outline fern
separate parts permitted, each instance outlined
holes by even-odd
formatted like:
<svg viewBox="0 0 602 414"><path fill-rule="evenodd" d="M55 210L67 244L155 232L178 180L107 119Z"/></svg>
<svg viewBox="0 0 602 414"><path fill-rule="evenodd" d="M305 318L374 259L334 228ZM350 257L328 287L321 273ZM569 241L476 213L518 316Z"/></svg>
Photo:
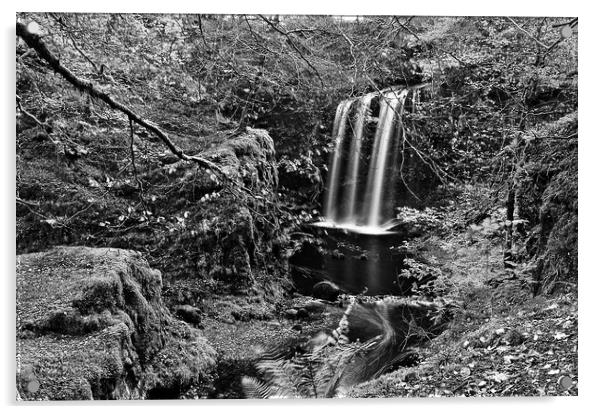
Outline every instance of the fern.
<svg viewBox="0 0 602 414"><path fill-rule="evenodd" d="M288 394L286 389L280 389L255 378L244 376L242 379L242 386L245 396L250 399L286 398L294 398L294 396Z"/></svg>
<svg viewBox="0 0 602 414"><path fill-rule="evenodd" d="M324 335L315 337L311 342L312 348L309 352L288 357L282 350L267 351L256 365L264 380L246 377L243 380L243 389L247 398L330 398L342 395L350 387L358 383L377 377L416 352L412 346L419 343L433 335L429 328L439 329L440 315L435 304L423 302L394 302L380 301L372 304L356 306L353 298L336 328L330 336ZM365 334L363 338L357 337L358 330ZM349 340L352 335L357 339L354 343Z"/></svg>

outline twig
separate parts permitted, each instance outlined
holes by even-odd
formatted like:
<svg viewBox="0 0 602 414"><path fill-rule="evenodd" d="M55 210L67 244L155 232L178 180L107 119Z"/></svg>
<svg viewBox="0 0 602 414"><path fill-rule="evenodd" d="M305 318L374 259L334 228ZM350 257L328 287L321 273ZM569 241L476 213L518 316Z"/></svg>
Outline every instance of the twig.
<svg viewBox="0 0 602 414"><path fill-rule="evenodd" d="M131 161L134 177L138 185L139 193L140 198L146 209L146 203L143 196L143 186L141 181L138 175L137 169L135 161L134 140L134 128L132 119L130 118L129 122L130 130L130 147Z"/></svg>
<svg viewBox="0 0 602 414"><path fill-rule="evenodd" d="M357 80L357 70L358 72L357 63L357 59L354 52L354 48L355 46L348 36L345 34L339 25L335 25L339 31L341 35L349 45L349 47L350 53L353 59L354 77L354 85L351 86L354 87Z"/></svg>
<svg viewBox="0 0 602 414"><path fill-rule="evenodd" d="M21 104L21 98L17 94L16 99L17 105L20 111L25 115L31 119L42 128L46 128L47 125L39 120L38 118L24 109Z"/></svg>
<svg viewBox="0 0 602 414"><path fill-rule="evenodd" d="M268 19L263 16L264 15L259 14L259 17L267 23L271 27L276 31L282 35L286 37L287 42L316 74L320 82L322 87L324 87L324 83L321 76L319 72L298 48L294 41L288 33L281 30Z"/></svg>
<svg viewBox="0 0 602 414"><path fill-rule="evenodd" d="M568 25L572 27L577 23L578 19L579 18L575 18L571 20L570 21L557 24L552 25L552 27L557 28L555 27L560 27Z"/></svg>
<svg viewBox="0 0 602 414"><path fill-rule="evenodd" d="M398 17L395 17L395 21L397 22L399 26L408 32L412 35L419 41L424 44L427 44L427 42L420 38L416 32L415 32L405 25L400 22ZM437 49L447 54L454 59L463 66L466 66L466 63L459 58L454 54L439 47L433 44L431 44L433 48ZM407 21L411 21L411 19Z"/></svg>
<svg viewBox="0 0 602 414"><path fill-rule="evenodd" d="M59 25L63 27L73 46L78 53L93 66L95 72L99 72L98 67L95 62L90 59L78 46L72 34L69 29L68 25L64 22L62 18L56 17L54 13L48 13ZM101 72L103 67L105 65L101 66Z"/></svg>
<svg viewBox="0 0 602 414"><path fill-rule="evenodd" d="M537 44L546 49L549 50L554 45L550 46L545 44L538 39L525 29L522 27L515 21L510 17L507 16L506 19L510 21L512 23L522 32L537 43Z"/></svg>

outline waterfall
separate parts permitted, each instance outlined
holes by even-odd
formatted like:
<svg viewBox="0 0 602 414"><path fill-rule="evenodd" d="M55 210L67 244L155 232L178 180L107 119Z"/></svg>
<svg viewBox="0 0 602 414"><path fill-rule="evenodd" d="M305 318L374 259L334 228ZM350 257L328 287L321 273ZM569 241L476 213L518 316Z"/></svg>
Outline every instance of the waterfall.
<svg viewBox="0 0 602 414"><path fill-rule="evenodd" d="M349 183L345 194L343 207L345 212L343 217L345 222L351 224L357 224L357 193L362 142L365 124L365 118L372 100L376 96L376 92L364 96L360 99L356 114L350 151L350 160L348 164L346 176Z"/></svg>
<svg viewBox="0 0 602 414"><path fill-rule="evenodd" d="M385 174L391 146L391 139L395 132L395 122L397 114L401 115L403 104L407 95L407 90L400 91L393 91L385 93L381 100L381 104L375 142L373 149L369 172L368 187L365 204L368 208L366 213L367 221L367 225L372 227L381 225L383 197L384 195L383 191L385 180Z"/></svg>
<svg viewBox="0 0 602 414"><path fill-rule="evenodd" d="M408 89L392 88L382 92L373 93L357 98L345 100L338 105L333 126L333 136L335 144L334 152L331 159L326 191L324 210L325 221L315 224L326 227L339 227L359 232L374 233L386 232L385 223L393 218L390 202L393 198L394 178L395 172L402 114L408 93ZM370 107L376 96L380 96L378 121L371 148L363 142L367 137L367 119L371 121ZM412 90L412 104L417 100L417 90ZM351 134L346 133L348 123L352 126ZM350 112L354 113L354 123L350 119Z"/></svg>
<svg viewBox="0 0 602 414"><path fill-rule="evenodd" d="M336 205L340 182L339 178L343 154L343 144L346 132L347 122L347 117L350 107L354 100L350 99L340 103L338 106L333 127L333 136L335 139L335 148L330 165L327 196L325 206L325 216L326 220L336 222L337 205Z"/></svg>

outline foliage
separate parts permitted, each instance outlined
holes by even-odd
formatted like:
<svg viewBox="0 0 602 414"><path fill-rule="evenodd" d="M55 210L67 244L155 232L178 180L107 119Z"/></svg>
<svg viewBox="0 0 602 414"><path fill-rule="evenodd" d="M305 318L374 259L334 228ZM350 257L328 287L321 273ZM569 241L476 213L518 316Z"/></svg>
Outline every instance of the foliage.
<svg viewBox="0 0 602 414"><path fill-rule="evenodd" d="M578 186L577 155L577 112L558 119L558 121L547 123L534 130L528 131L529 137L525 139L525 161L516 174L517 198L519 202L518 213L531 225L523 230L519 236L520 256L531 265L536 290L552 290L565 283L575 283L577 274Z"/></svg>
<svg viewBox="0 0 602 414"><path fill-rule="evenodd" d="M449 225L443 220L444 214L439 210L431 208L427 208L420 210L409 207L402 207L397 209L397 222L405 228L408 228L409 232L422 234L435 231L444 231L444 228Z"/></svg>
<svg viewBox="0 0 602 414"><path fill-rule="evenodd" d="M318 334L307 343L308 348L303 352L296 352L291 358L276 350L265 353L257 366L263 380L248 377L243 379L243 387L248 398L325 398L343 396L356 384L375 378L396 367L411 363L416 352L414 347L440 334L451 318L449 304L428 302L406 301L393 298L380 300L363 299L352 297L337 329L330 335L323 333Z"/></svg>
<svg viewBox="0 0 602 414"><path fill-rule="evenodd" d="M309 345L311 349L305 353L297 353L290 359L278 352L269 352L256 364L259 372L264 376L264 381L245 376L242 380L243 389L247 398L331 398L339 392L344 377L354 360L359 358L376 345L382 337L375 337L364 343L350 343L348 338L349 328L348 317L356 302L352 299L339 323L339 327L333 332L333 336L321 334L312 339Z"/></svg>

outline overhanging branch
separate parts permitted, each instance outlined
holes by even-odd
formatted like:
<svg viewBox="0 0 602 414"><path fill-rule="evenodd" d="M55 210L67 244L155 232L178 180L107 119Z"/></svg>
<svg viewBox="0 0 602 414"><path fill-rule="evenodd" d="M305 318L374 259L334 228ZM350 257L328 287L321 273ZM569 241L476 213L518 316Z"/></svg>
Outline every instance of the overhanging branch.
<svg viewBox="0 0 602 414"><path fill-rule="evenodd" d="M170 139L166 133L153 123L143 118L131 109L123 104L113 99L111 96L95 87L92 82L78 77L67 68L61 64L58 58L50 51L42 40L40 36L29 32L23 23L17 22L16 31L18 36L22 38L30 48L34 49L42 59L44 59L55 72L59 74L75 87L81 91L104 102L110 107L123 113L128 116L129 120L134 122L156 135L169 149L173 153L180 159L186 161L192 161L202 167L207 168L218 173L228 181L233 181L219 166L203 157L188 155Z"/></svg>

